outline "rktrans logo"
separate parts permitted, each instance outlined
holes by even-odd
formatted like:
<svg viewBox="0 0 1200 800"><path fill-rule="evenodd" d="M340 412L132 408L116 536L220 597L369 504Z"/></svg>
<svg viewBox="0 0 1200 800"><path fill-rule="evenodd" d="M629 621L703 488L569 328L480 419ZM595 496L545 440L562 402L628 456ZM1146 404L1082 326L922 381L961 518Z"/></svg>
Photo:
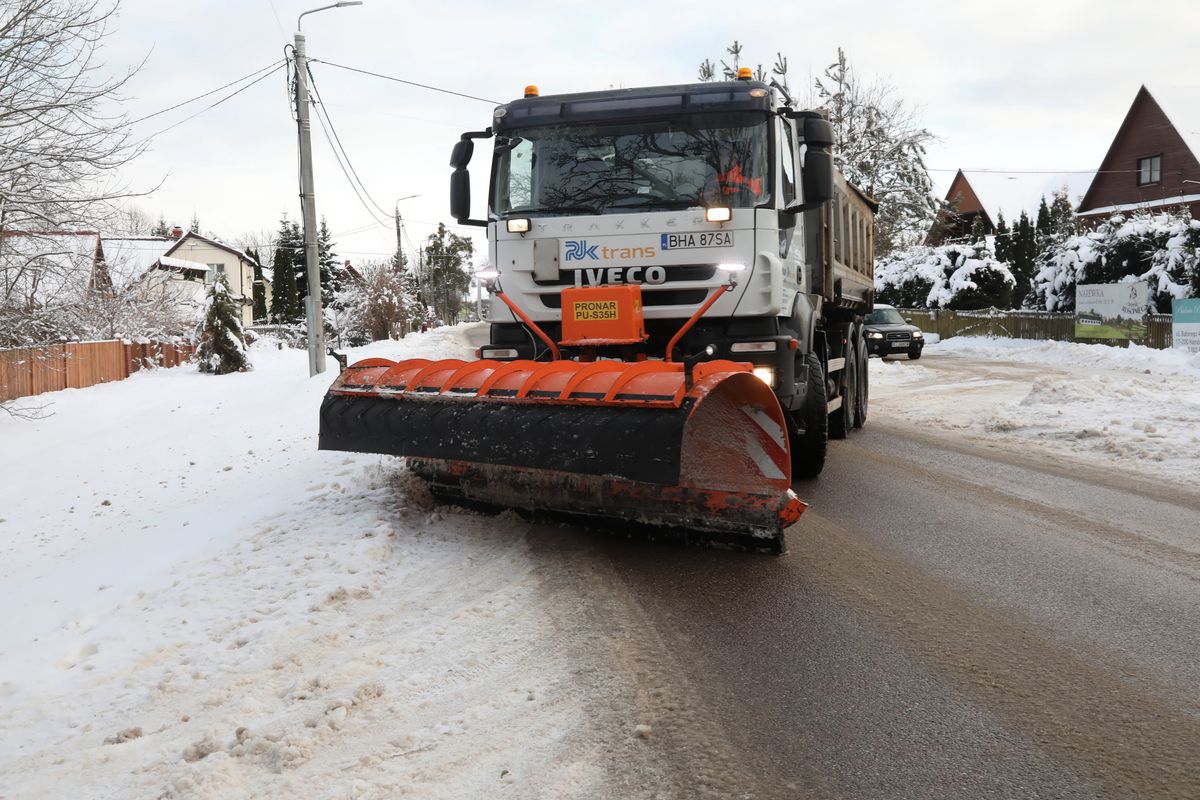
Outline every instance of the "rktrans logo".
<svg viewBox="0 0 1200 800"><path fill-rule="evenodd" d="M596 260L600 257L596 254L600 245L588 245L587 240L568 240L564 242L564 261L589 260Z"/></svg>

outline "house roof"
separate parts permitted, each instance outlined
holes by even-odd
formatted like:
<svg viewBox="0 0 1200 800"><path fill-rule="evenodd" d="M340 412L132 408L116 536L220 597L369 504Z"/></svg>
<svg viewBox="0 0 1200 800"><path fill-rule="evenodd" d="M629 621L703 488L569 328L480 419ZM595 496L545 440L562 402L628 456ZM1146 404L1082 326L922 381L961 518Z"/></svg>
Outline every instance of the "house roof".
<svg viewBox="0 0 1200 800"><path fill-rule="evenodd" d="M1031 218L1035 218L1042 197L1049 203L1055 192L1066 189L1073 206L1077 204L1091 181L1094 172L1036 173L1020 173L974 170L967 169L959 171L993 225L997 224L1001 212L1008 224L1019 217L1022 210L1026 211ZM957 192L953 182L946 196L947 201L951 200L950 192Z"/></svg>
<svg viewBox="0 0 1200 800"><path fill-rule="evenodd" d="M1102 160L1099 169L1113 169L1111 162L1132 119L1147 113L1145 106L1139 107L1139 102L1144 96L1160 111L1191 153L1194 159L1200 159L1200 111L1195 107L1199 98L1194 89L1182 89L1173 85L1158 85L1153 92L1144 83L1135 95ZM1118 204L1123 207L1130 209L1150 204L1157 206L1177 204L1185 201L1181 198L1174 198L1167 202L1154 201ZM1086 189L1078 208L1092 202L1092 195L1097 186L1094 179ZM1093 215L1112 211L1119 206L1107 206L1103 208L1088 208L1085 215Z"/></svg>
<svg viewBox="0 0 1200 800"><path fill-rule="evenodd" d="M175 240L164 237L103 237L101 244L106 266L115 287L119 289L126 287L144 275L173 244Z"/></svg>
<svg viewBox="0 0 1200 800"><path fill-rule="evenodd" d="M39 303L58 302L75 302L80 301L94 278L93 269L101 235L94 231L53 231L4 231L3 236L3 248L6 252L6 258L16 258L21 268L12 272L16 275L11 290L26 300Z"/></svg>
<svg viewBox="0 0 1200 800"><path fill-rule="evenodd" d="M1143 87L1157 103L1191 151L1193 155L1200 159L1200 95L1194 88L1188 89L1172 85L1156 85L1152 88L1147 86Z"/></svg>
<svg viewBox="0 0 1200 800"><path fill-rule="evenodd" d="M237 256L248 263L255 266L260 266L257 261L248 255L243 251L227 243L213 238L207 237L195 232L187 232L168 249L165 254L169 256L184 244L188 239L195 239L216 247Z"/></svg>

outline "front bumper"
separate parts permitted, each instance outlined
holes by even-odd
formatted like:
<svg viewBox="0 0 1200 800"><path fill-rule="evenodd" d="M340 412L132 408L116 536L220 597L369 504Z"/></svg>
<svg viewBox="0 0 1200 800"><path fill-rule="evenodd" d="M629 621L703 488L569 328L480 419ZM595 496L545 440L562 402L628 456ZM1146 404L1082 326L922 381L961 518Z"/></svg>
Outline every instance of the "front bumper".
<svg viewBox="0 0 1200 800"><path fill-rule="evenodd" d="M867 348L869 356L883 356L895 354L920 353L924 345L924 338L898 340L876 339L866 338Z"/></svg>

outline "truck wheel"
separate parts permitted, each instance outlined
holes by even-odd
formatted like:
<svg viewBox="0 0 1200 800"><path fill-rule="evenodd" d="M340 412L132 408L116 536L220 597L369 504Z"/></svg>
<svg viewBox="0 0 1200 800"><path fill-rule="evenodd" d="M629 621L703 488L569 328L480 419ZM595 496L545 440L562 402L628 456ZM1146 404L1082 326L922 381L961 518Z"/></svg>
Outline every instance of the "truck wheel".
<svg viewBox="0 0 1200 800"><path fill-rule="evenodd" d="M816 354L810 352L806 357L808 372L807 388L803 408L789 416L796 422L804 424L804 433L798 433L798 424L789 432L792 442L792 479L811 479L817 477L823 469L826 456L828 437L827 395L824 369Z"/></svg>
<svg viewBox="0 0 1200 800"><path fill-rule="evenodd" d="M852 350L847 349L846 354L844 380L844 387L841 395L843 404L829 416L829 439L845 439L854 425L855 398L857 394L858 374L858 363Z"/></svg>
<svg viewBox="0 0 1200 800"><path fill-rule="evenodd" d="M869 357L866 351L865 343L860 341L859 346L856 350L860 367L857 390L855 401L854 427L861 428L865 425L868 412L869 396L869 374L870 368Z"/></svg>

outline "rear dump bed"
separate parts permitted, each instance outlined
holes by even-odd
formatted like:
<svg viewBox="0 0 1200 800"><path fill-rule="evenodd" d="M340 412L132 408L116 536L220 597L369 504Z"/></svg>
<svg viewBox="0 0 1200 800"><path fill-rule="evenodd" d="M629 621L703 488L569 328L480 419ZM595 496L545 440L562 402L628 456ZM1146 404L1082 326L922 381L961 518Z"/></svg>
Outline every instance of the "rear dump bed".
<svg viewBox="0 0 1200 800"><path fill-rule="evenodd" d="M863 309L868 305L874 289L874 219L877 203L837 172L834 178L834 198L819 209L809 212L809 264L812 292L821 295L825 301L837 307Z"/></svg>

